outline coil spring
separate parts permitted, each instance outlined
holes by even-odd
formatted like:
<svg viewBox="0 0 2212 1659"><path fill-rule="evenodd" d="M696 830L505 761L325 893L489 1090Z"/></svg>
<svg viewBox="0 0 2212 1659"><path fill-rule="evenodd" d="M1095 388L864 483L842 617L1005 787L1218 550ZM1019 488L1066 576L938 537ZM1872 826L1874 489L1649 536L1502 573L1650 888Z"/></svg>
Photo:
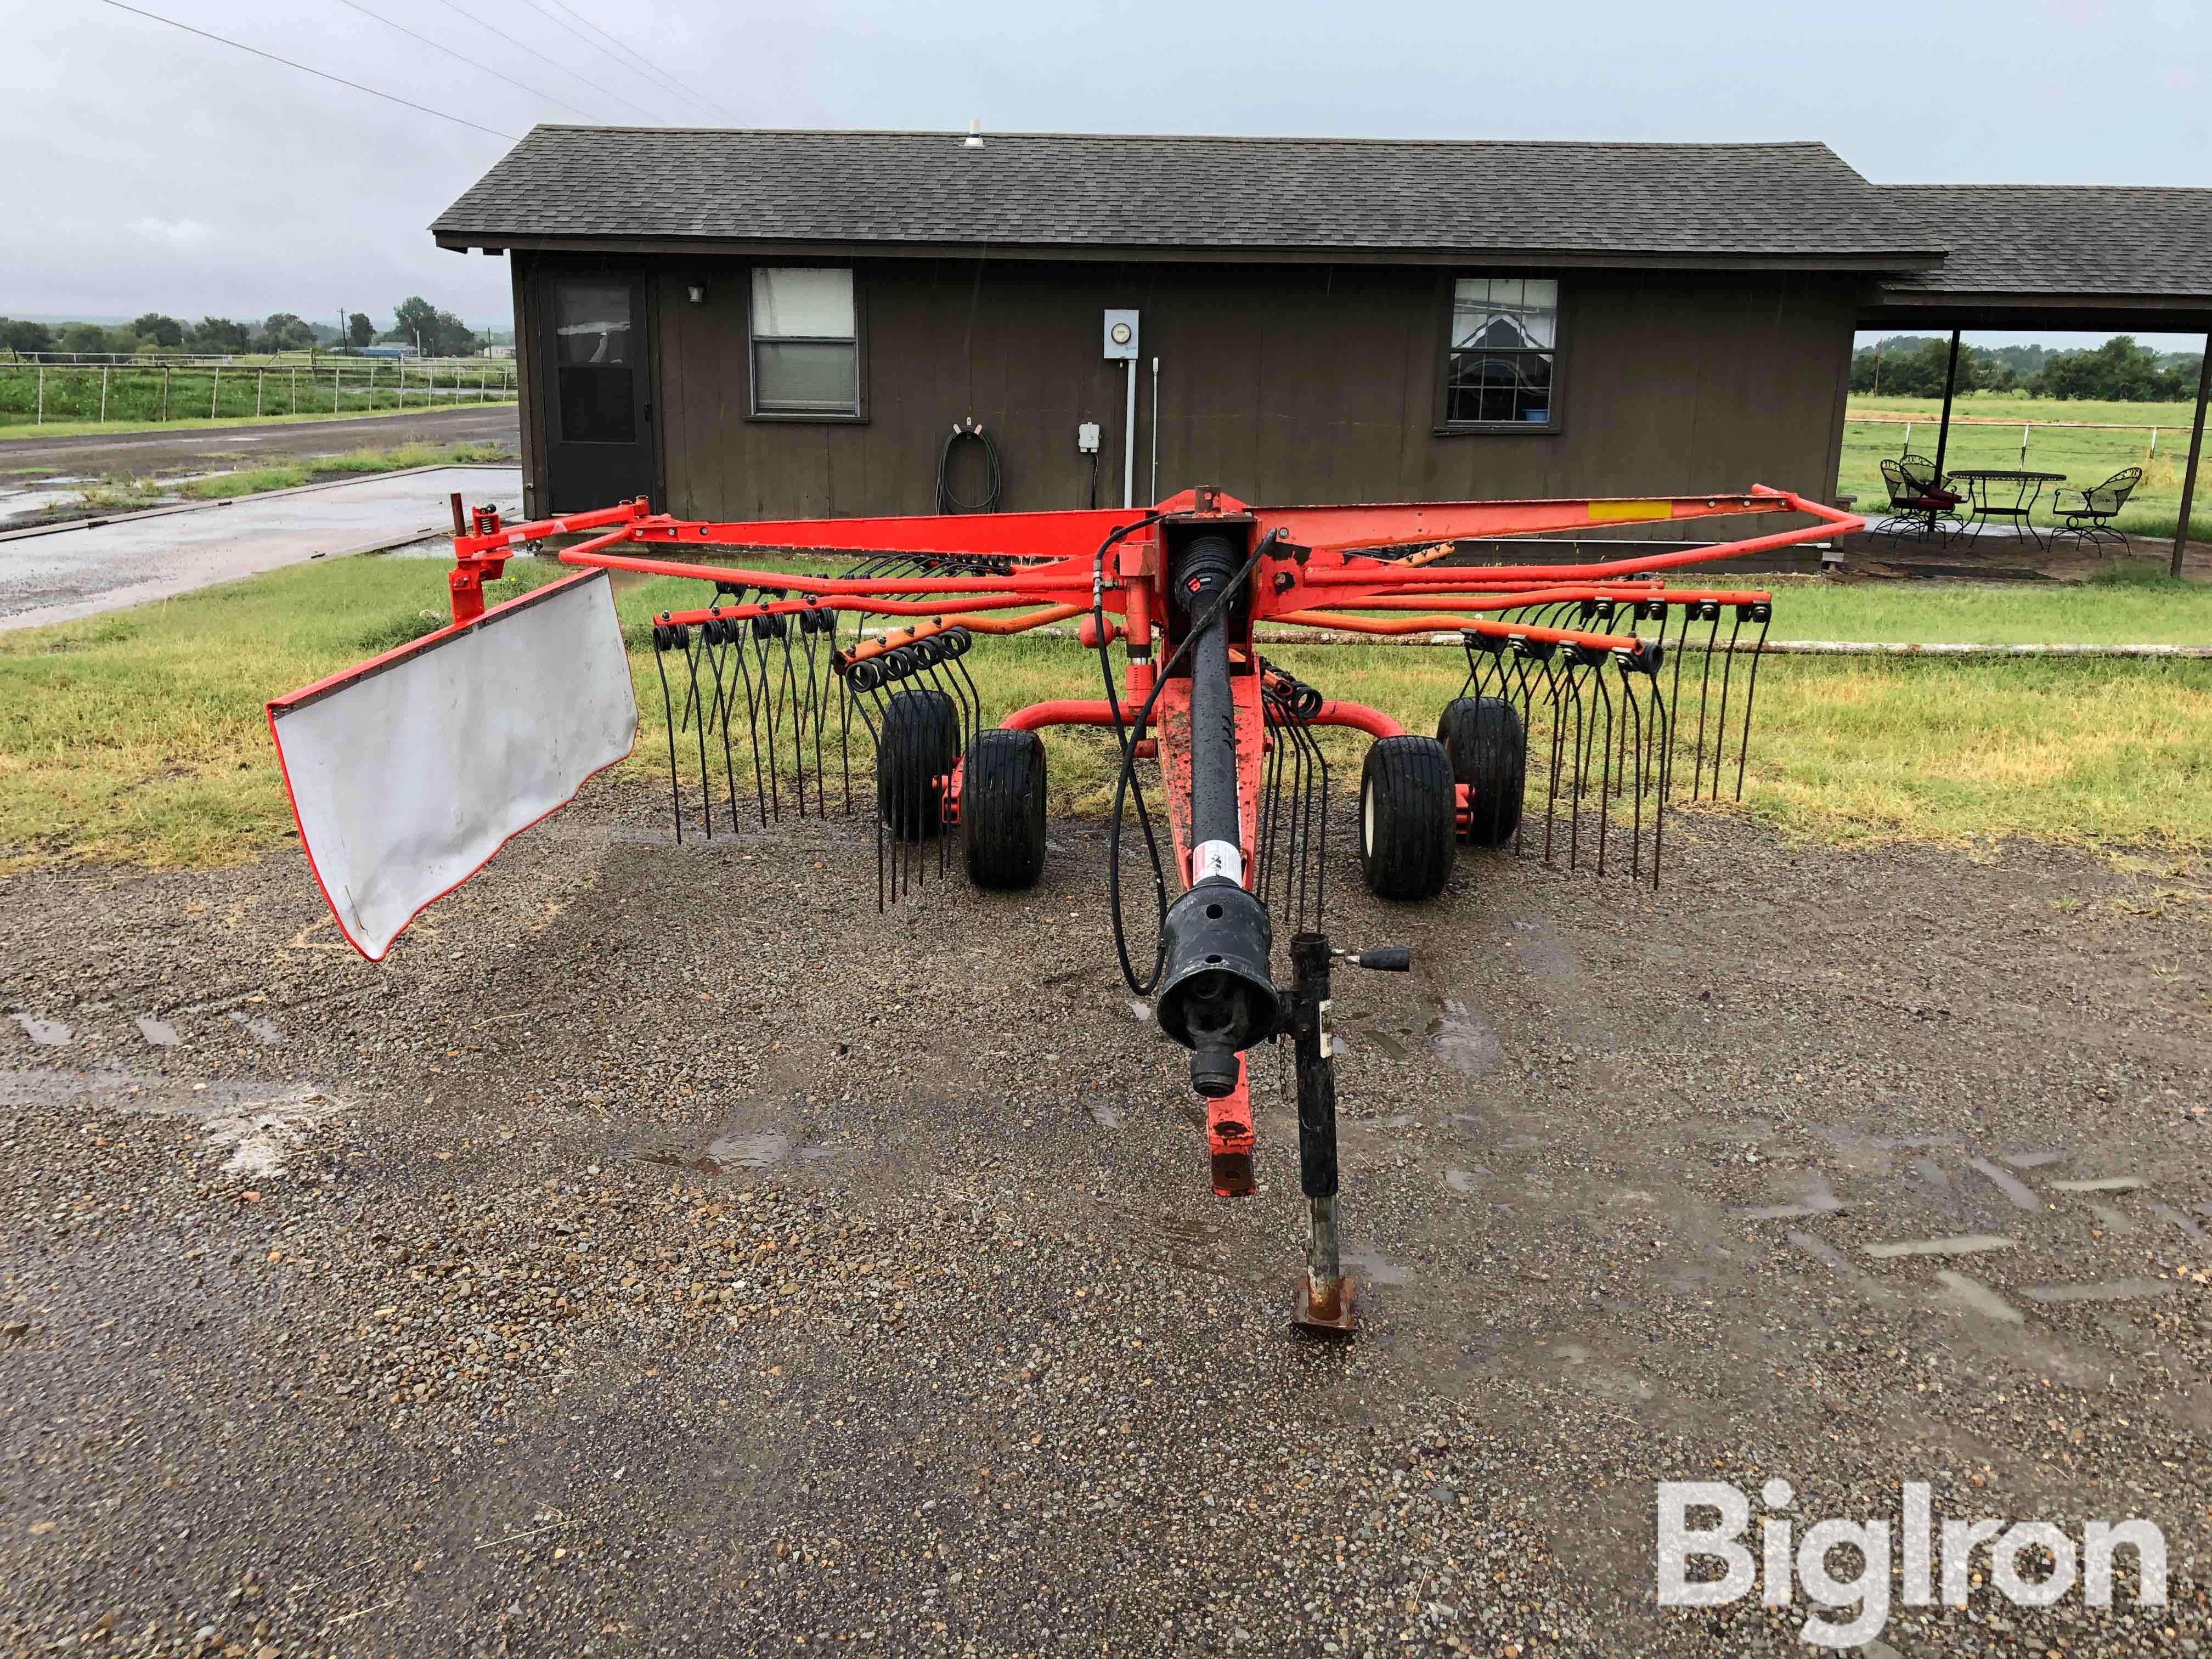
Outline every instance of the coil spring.
<svg viewBox="0 0 2212 1659"><path fill-rule="evenodd" d="M966 654L974 643L974 635L964 627L956 627L940 634L906 644L857 662L840 661L836 665L855 690L875 690Z"/></svg>

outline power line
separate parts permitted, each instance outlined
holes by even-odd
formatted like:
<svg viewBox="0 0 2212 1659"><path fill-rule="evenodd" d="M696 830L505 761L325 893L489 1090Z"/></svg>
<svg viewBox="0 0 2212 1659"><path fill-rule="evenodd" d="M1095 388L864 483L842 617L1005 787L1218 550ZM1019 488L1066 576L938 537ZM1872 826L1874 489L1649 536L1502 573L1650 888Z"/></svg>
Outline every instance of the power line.
<svg viewBox="0 0 2212 1659"><path fill-rule="evenodd" d="M421 44L441 52L468 67L530 94L556 105L588 121L595 118L569 103L481 65L459 53L351 0L338 0L338 3Z"/></svg>
<svg viewBox="0 0 2212 1659"><path fill-rule="evenodd" d="M725 120L734 121L736 118L672 76L659 70L622 43L558 0L552 0L552 3L600 37L602 40L636 64L648 76L659 82L662 85L690 99L695 104ZM524 0L526 3L574 34L577 31L548 11L536 0Z"/></svg>
<svg viewBox="0 0 2212 1659"><path fill-rule="evenodd" d="M598 93L650 119L654 118L653 113L612 90L590 80L588 76L568 67L522 40L507 33L463 9L453 0L438 0L448 9L557 70L579 81Z"/></svg>
<svg viewBox="0 0 2212 1659"><path fill-rule="evenodd" d="M181 22L125 3L124 0L102 0L112 7L348 88L471 129L511 143L518 141L514 137L441 110L427 106Z"/></svg>

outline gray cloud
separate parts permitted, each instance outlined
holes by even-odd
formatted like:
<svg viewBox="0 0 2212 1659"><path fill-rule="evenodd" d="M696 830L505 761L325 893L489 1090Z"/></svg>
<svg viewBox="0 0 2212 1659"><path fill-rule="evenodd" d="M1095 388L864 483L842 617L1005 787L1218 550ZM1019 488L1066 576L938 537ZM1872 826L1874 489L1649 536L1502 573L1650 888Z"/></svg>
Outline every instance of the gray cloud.
<svg viewBox="0 0 2212 1659"><path fill-rule="evenodd" d="M374 11L549 95L504 87L332 0L135 0L147 9L516 135L537 120L575 120L554 98L610 122L764 125L1018 129L1660 139L1821 138L1875 180L2206 184L2212 36L2193 0L2148 0L2118 29L2100 6L2052 1L1885 0L1822 9L1756 0L1601 1L1551 7L1417 1L1386 8L1289 3L1038 5L1032 0L764 6L681 0L565 0L697 97L678 94L584 30L559 27L562 0L453 0L464 11L536 48L532 58L435 0L362 0ZM0 233L0 313L334 314L341 306L379 315L414 291L478 322L507 314L506 262L435 251L424 225L502 151L500 141L183 34L91 0L0 0L0 40L19 70L0 109L0 140L20 181Z"/></svg>

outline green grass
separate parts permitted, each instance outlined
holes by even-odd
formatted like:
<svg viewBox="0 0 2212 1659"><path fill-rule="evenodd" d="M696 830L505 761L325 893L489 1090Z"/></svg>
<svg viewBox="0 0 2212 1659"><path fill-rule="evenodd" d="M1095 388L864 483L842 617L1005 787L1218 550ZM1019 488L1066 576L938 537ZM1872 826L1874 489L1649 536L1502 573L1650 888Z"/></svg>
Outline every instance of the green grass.
<svg viewBox="0 0 2212 1659"><path fill-rule="evenodd" d="M514 459L514 450L503 444L491 442L440 446L424 443L406 444L382 449L362 449L327 456L310 457L191 480L179 488L179 493L189 499L224 499L295 487L337 477L371 474L432 465L491 464Z"/></svg>
<svg viewBox="0 0 2212 1659"><path fill-rule="evenodd" d="M301 566L137 611L0 636L0 869L79 861L194 868L252 857L282 842L290 821L262 713L264 700L441 625L447 613L443 568L436 561L368 558ZM1893 835L1939 840L2018 836L2110 847L2197 849L2212 841L2212 661L1852 659L1772 658L1762 664L1745 813L1827 839ZM1778 592L1778 637L2212 641L2212 589L2165 581L2116 580L2075 587L1787 584ZM1425 732L1462 678L1455 652L1392 647L1303 647L1269 653L1293 672L1338 695L1370 702ZM994 713L1046 696L1091 695L1097 660L1068 641L984 641L969 659ZM617 592L641 713L641 743L621 775L659 789L666 726L645 627L655 610L700 603L697 584L653 579ZM1048 735L1055 812L1103 811L1111 784L1114 748L1106 733L1060 731ZM566 573L550 562L520 559L489 595L495 602ZM1332 768L1345 787L1357 780L1359 738L1329 733Z"/></svg>
<svg viewBox="0 0 2212 1659"><path fill-rule="evenodd" d="M101 421L103 370L97 367L48 367L44 373L44 419L40 418L40 374L32 365L0 364L0 433L17 436L181 428L222 421L353 415L477 403L481 385L485 403L514 402L514 393L501 384L512 373L511 363L431 371L409 368L403 394L398 368L392 364L325 359L312 371L306 367L164 368L137 364L106 370L106 421ZM459 389L433 396L421 391L426 380L434 386Z"/></svg>
<svg viewBox="0 0 2212 1659"><path fill-rule="evenodd" d="M2130 535L2170 540L2176 526L2189 432L2187 427L2161 426L2154 452L2149 431L2040 426L2029 431L2026 461L2021 460L2021 428L1954 422L1946 447L1945 469L2021 468L2064 473L2069 489L2094 485L2128 466L2142 466L2145 476L2118 520L2118 527ZM1856 497L1856 510L1878 518L1887 498L1879 463L1904 453L1909 438L1911 453L1934 457L1939 405L1924 399L1869 399L1854 397L1847 413L1908 405L1927 422L1911 427L1847 417L1841 456L1838 492ZM2013 399L2003 406L2010 419L2103 419L2096 411L2119 410L2148 422L2172 405L2092 404ZM2191 515L2193 539L2212 540L2212 477L2202 476ZM2034 522L2047 525L2051 486L2046 483ZM1978 399L1954 412L1987 413L1995 400ZM2023 412L2029 410L2071 411L2058 415Z"/></svg>

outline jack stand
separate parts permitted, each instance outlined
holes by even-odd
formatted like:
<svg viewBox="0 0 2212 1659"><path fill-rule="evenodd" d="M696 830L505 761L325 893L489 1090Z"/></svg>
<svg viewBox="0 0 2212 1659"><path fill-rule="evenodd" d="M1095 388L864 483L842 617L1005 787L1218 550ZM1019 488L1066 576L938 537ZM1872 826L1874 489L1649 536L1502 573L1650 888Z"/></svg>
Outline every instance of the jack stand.
<svg viewBox="0 0 2212 1659"><path fill-rule="evenodd" d="M1331 959L1341 956L1352 965L1381 971L1407 972L1411 952L1401 947L1386 947L1359 952L1334 951L1323 934L1301 933L1291 942L1295 981L1284 1024L1293 1037L1297 1081L1301 1186L1309 1203L1310 1227L1306 1273L1300 1278L1293 1327L1322 1337L1349 1340L1356 1333L1356 1286L1341 1271L1338 1224L1339 1172L1333 1051L1329 1025Z"/></svg>
<svg viewBox="0 0 2212 1659"><path fill-rule="evenodd" d="M1356 1288L1341 1273L1337 1225L1338 1155L1332 1040L1328 1028L1331 951L1325 935L1301 933L1291 942L1295 981L1287 1024L1293 1039L1297 1089L1301 1186L1309 1203L1310 1227L1306 1273L1300 1279L1293 1326L1322 1336L1349 1340L1356 1331L1352 1310Z"/></svg>

